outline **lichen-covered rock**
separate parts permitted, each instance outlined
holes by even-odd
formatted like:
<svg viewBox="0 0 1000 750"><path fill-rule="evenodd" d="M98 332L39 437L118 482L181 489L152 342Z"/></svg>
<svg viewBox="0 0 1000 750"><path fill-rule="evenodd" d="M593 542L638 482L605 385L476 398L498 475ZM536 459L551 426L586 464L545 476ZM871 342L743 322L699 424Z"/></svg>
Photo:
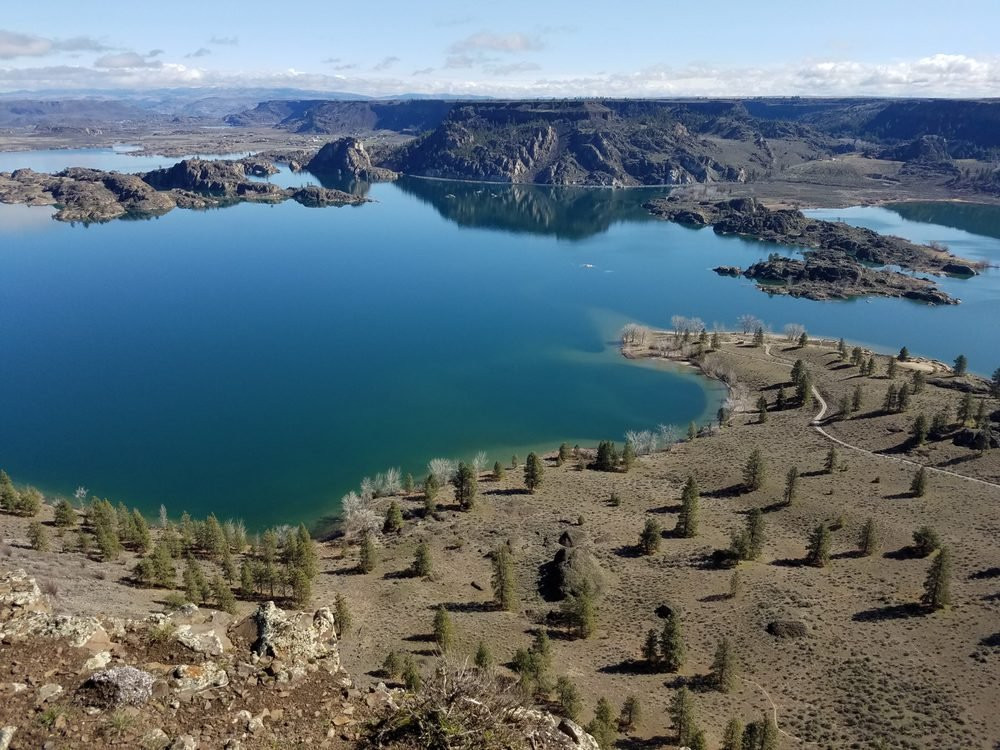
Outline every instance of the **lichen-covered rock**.
<svg viewBox="0 0 1000 750"><path fill-rule="evenodd" d="M44 605L43 595L34 578L31 577L22 569L0 573L0 621L16 615L21 611Z"/></svg>
<svg viewBox="0 0 1000 750"><path fill-rule="evenodd" d="M222 667L212 662L206 662L199 665L179 665L174 669L171 681L171 685L176 692L183 693L196 693L214 687L223 687L229 683L228 675Z"/></svg>
<svg viewBox="0 0 1000 750"><path fill-rule="evenodd" d="M252 649L260 656L268 656L281 660L287 667L297 667L322 660L327 670L336 671L340 668L339 650L333 614L328 608L319 609L312 615L303 612L287 613L270 601L261 604L257 612L252 617L258 633Z"/></svg>
<svg viewBox="0 0 1000 750"><path fill-rule="evenodd" d="M130 666L120 666L93 674L82 687L88 704L106 708L144 705L151 697L154 678L150 673Z"/></svg>

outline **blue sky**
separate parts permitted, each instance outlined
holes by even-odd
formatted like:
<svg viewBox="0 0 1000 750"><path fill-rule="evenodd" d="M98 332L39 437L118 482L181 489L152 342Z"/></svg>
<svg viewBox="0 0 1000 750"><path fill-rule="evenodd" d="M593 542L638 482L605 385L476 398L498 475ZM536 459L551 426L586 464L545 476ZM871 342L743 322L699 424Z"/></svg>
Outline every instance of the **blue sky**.
<svg viewBox="0 0 1000 750"><path fill-rule="evenodd" d="M169 86L278 86L379 95L408 92L529 96L631 96L797 94L1000 96L1000 1L962 0L949 5L923 0L891 0L746 3L721 0L711 3L622 0L612 3L508 0L494 3L386 1L362 3L184 0L154 6L118 0L31 0L6 3L0 19L0 91L55 88L149 88Z"/></svg>

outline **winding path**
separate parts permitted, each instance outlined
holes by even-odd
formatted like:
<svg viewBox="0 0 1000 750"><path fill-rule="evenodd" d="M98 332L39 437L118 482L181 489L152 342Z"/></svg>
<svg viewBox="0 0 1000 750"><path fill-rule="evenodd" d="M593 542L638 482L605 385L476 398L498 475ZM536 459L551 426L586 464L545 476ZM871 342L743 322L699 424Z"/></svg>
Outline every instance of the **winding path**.
<svg viewBox="0 0 1000 750"><path fill-rule="evenodd" d="M903 457L884 454L851 444L827 432L822 425L822 420L828 409L827 403L817 388L813 385L812 392L820 407L818 411L810 422L810 426L821 435L842 447L874 457L916 467L923 467L926 471L945 475L1000 490L1000 484L995 483L961 474L953 471L928 465ZM782 365L791 369L793 365L772 353L770 343L765 343L763 348L766 355Z"/></svg>

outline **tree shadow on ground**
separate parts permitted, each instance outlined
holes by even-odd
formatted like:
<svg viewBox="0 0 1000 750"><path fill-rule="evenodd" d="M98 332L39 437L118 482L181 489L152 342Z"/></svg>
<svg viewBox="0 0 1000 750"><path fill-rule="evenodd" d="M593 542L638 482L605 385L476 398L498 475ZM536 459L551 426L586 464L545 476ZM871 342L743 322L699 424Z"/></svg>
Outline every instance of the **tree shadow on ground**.
<svg viewBox="0 0 1000 750"><path fill-rule="evenodd" d="M649 750L667 747L674 745L677 739L677 736L666 736L659 735L648 738L638 738L626 737L617 740L615 747L619 750Z"/></svg>
<svg viewBox="0 0 1000 750"><path fill-rule="evenodd" d="M917 496L915 494L909 491L904 491L906 492L901 492L884 495L883 498L887 500L894 500L913 499Z"/></svg>
<svg viewBox="0 0 1000 750"><path fill-rule="evenodd" d="M856 622L880 622L898 620L925 616L932 611L916 603L903 603L905 604L888 605L861 611L854 614L851 619Z"/></svg>
<svg viewBox="0 0 1000 750"><path fill-rule="evenodd" d="M630 545L623 545L614 549L614 554L620 557L632 559L642 557L643 553L641 547L635 544Z"/></svg>
<svg viewBox="0 0 1000 750"><path fill-rule="evenodd" d="M671 505L665 505L648 509L646 513L657 514L671 514L680 512L683 506L680 504L673 504Z"/></svg>
<svg viewBox="0 0 1000 750"><path fill-rule="evenodd" d="M905 560L920 559L927 556L922 554L912 545L906 545L901 548L883 553L883 557L887 559L900 560Z"/></svg>
<svg viewBox="0 0 1000 750"><path fill-rule="evenodd" d="M482 613L498 611L500 609L494 601L472 601L470 602L449 602L442 605L447 611L461 613Z"/></svg>
<svg viewBox="0 0 1000 750"><path fill-rule="evenodd" d="M847 559L858 559L865 556L860 550L852 550L850 551L845 551L834 553L830 556L832 560Z"/></svg>
<svg viewBox="0 0 1000 750"><path fill-rule="evenodd" d="M992 648L1000 648L1000 631L989 636L984 637L980 642L981 645Z"/></svg>
<svg viewBox="0 0 1000 750"><path fill-rule="evenodd" d="M507 488L505 489L493 489L485 491L483 494L493 496L512 496L527 495L532 494L525 488Z"/></svg>
<svg viewBox="0 0 1000 750"><path fill-rule="evenodd" d="M988 568L971 573L968 577L972 580L986 580L1000 577L1000 567L993 566L995 567Z"/></svg>
<svg viewBox="0 0 1000 750"><path fill-rule="evenodd" d="M769 514L790 507L788 503L783 500L779 500L762 507L761 509L762 513Z"/></svg>
<svg viewBox="0 0 1000 750"><path fill-rule="evenodd" d="M603 666L597 670L603 674L626 675L655 674L658 670L644 660L636 659L625 659L620 662Z"/></svg>
<svg viewBox="0 0 1000 750"><path fill-rule="evenodd" d="M795 568L808 566L806 560L802 558L780 558L771 561L771 565L782 567Z"/></svg>
<svg viewBox="0 0 1000 750"><path fill-rule="evenodd" d="M737 497L747 492L746 486L742 483L737 483L727 487L719 488L715 490L707 491L702 493L702 497L715 498Z"/></svg>
<svg viewBox="0 0 1000 750"><path fill-rule="evenodd" d="M713 603L725 601L729 601L732 597L727 593L722 594L712 594L703 597L697 600L702 603Z"/></svg>
<svg viewBox="0 0 1000 750"><path fill-rule="evenodd" d="M977 451L969 454L955 457L941 463L938 465L941 467L953 466L974 460L981 456Z"/></svg>

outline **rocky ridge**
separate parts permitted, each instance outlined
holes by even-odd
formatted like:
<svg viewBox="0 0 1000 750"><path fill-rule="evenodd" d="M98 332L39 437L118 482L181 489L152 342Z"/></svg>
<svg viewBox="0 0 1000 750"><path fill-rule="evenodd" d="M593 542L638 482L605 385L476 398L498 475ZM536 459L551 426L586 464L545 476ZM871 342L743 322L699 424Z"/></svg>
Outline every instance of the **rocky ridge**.
<svg viewBox="0 0 1000 750"><path fill-rule="evenodd" d="M162 215L175 208L199 209L224 206L246 201L277 203L291 199L308 206L359 205L368 199L337 190L317 187L283 189L276 185L255 179L276 173L277 169L269 162L257 159L208 161L193 159L181 161L171 167L137 175L83 168L70 168L55 174L38 173L26 168L0 174L0 203L56 206L55 219L62 221L92 223L127 217L147 218Z"/></svg>
<svg viewBox="0 0 1000 750"><path fill-rule="evenodd" d="M233 750L281 743L326 748L366 748L381 724L434 698L433 686L416 695L380 684L366 691L359 690L342 667L334 616L326 607L311 613L284 611L268 601L244 619L190 605L169 614L154 614L142 621L56 614L35 580L22 570L0 572L0 650L5 666L0 675L0 692L8 719L0 730L0 747L37 747L52 741L69 746L104 746L170 748L224 747ZM597 750L597 743L576 724L533 709L517 708L503 722L523 739L525 747L553 750Z"/></svg>

